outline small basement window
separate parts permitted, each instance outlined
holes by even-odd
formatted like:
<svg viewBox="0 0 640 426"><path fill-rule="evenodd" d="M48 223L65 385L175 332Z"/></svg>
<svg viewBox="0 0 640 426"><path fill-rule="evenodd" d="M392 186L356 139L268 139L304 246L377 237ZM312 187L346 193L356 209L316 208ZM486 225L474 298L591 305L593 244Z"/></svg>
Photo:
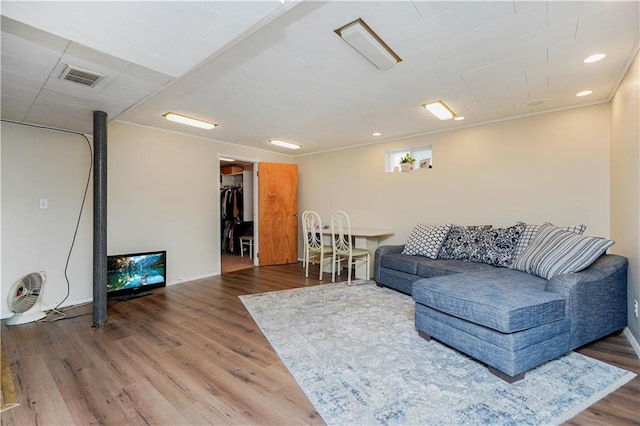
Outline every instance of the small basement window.
<svg viewBox="0 0 640 426"><path fill-rule="evenodd" d="M399 150L389 151L387 152L385 170L387 172L400 171L400 159L408 153L417 160L414 165L414 169L421 168L431 168L433 163L432 156L432 148L430 144L429 146L416 147Z"/></svg>

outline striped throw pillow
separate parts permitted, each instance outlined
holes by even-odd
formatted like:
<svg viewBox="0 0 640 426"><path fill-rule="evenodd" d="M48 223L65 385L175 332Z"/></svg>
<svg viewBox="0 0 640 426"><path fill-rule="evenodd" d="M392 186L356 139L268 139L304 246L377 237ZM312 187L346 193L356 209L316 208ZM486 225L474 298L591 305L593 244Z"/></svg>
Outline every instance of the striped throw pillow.
<svg viewBox="0 0 640 426"><path fill-rule="evenodd" d="M544 224L526 249L514 263L512 268L518 270L542 277L548 280L559 274L577 272L588 267L609 248L614 245L614 241L601 238L580 235L549 224Z"/></svg>
<svg viewBox="0 0 640 426"><path fill-rule="evenodd" d="M524 251L528 246L540 229L542 225L528 224L527 223L525 231L522 234L514 251L513 255L513 259L517 259ZM581 225L561 227L561 229L573 232L577 234L583 234L586 229L586 225ZM551 223L545 222L545 224L553 225Z"/></svg>

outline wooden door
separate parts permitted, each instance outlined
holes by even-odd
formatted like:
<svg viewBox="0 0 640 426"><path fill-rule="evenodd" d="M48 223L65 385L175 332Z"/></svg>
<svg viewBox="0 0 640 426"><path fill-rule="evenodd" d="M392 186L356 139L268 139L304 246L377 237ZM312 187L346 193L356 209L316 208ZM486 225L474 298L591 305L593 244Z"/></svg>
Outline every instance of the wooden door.
<svg viewBox="0 0 640 426"><path fill-rule="evenodd" d="M296 164L280 164L259 162L258 167L258 243L257 249L259 264L261 266L293 263L297 262L298 234L298 168Z"/></svg>

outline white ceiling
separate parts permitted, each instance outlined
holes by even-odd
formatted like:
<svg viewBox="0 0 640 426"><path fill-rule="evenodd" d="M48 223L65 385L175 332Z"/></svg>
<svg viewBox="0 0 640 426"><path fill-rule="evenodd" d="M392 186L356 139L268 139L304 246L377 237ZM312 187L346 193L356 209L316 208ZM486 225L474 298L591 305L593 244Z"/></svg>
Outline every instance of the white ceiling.
<svg viewBox="0 0 640 426"><path fill-rule="evenodd" d="M91 133L93 109L107 112L111 119L176 131L246 146L291 153L266 143L271 138L290 140L304 145L297 155L460 127L534 113L609 101L639 48L640 1L574 2L500 1L495 2L371 1L293 2L267 1L141 2L2 2L1 118ZM361 17L403 60L388 70L378 70L336 35L333 30ZM108 76L93 89L58 79L67 63ZM201 130L166 121L161 114L171 111L219 123L214 130ZM420 106L432 100L442 100L465 121L439 121ZM603 61L584 65L583 58L598 52L608 54ZM585 89L594 90L591 96L575 97L575 93Z"/></svg>

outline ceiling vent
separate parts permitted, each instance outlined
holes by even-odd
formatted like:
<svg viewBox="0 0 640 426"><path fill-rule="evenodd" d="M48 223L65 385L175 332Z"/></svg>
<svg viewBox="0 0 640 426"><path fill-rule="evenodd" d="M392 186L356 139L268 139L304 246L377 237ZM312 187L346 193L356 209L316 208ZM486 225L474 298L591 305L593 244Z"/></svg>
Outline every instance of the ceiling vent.
<svg viewBox="0 0 640 426"><path fill-rule="evenodd" d="M67 65L59 79L69 81L86 86L93 87L105 76L101 74L83 69L75 66Z"/></svg>

